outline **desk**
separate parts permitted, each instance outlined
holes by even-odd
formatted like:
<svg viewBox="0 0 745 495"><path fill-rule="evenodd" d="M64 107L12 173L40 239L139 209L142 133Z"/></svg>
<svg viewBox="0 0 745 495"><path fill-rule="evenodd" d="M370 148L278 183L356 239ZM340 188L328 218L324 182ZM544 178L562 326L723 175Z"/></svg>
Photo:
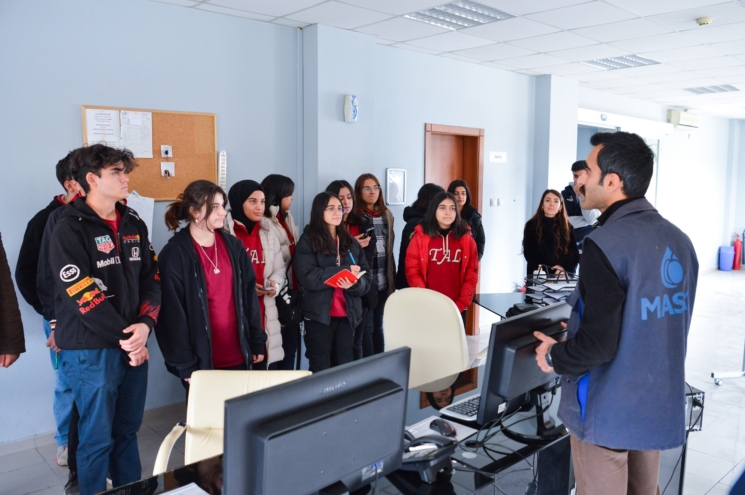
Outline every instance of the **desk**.
<svg viewBox="0 0 745 495"><path fill-rule="evenodd" d="M453 456L483 471L496 472L497 486L506 493L522 495L534 475L526 467L523 458L530 459L536 453L536 467L540 475L538 495L569 495L570 460L568 436L546 446L534 446L521 444L509 439L502 434L498 434L489 442L489 446L505 451L504 455L492 454L492 460L482 451L477 452L473 458L471 454L459 448ZM480 473L457 471L450 473L441 472L435 483L429 485L421 481L417 472L398 471L379 481L379 494L468 494L495 493L494 479ZM216 456L169 472L105 492L110 495L151 495L168 492L191 483L196 482L213 495L221 493L212 487L222 487L222 456ZM419 409L419 391L409 390L406 424L411 425L438 412L432 408ZM535 427L534 421L526 421L513 428L524 433L530 433ZM555 419L559 401L558 393L552 404L551 413ZM516 414L515 420L533 415L529 412ZM372 491L368 488L357 491L353 495L362 495ZM559 490L556 486L564 486L566 490ZM507 453L514 450L519 453ZM480 375L484 368L479 368Z"/></svg>
<svg viewBox="0 0 745 495"><path fill-rule="evenodd" d="M485 293L475 294L473 302L476 304L498 315L505 319L507 311L515 304L524 303L526 294L519 292L513 292L511 293Z"/></svg>

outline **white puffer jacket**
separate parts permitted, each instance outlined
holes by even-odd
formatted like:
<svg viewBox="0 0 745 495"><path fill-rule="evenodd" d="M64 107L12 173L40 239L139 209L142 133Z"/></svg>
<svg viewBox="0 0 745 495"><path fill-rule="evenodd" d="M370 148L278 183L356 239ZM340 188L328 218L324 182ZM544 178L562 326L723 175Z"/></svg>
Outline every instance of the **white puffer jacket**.
<svg viewBox="0 0 745 495"><path fill-rule="evenodd" d="M285 279L285 264L279 239L274 234L271 227L272 220L263 216L260 221L260 229L259 234L262 246L265 266L263 274L256 273L256 281L266 287L271 286L271 282L275 282L278 289L283 286ZM278 313L275 300L277 290L274 297L263 295L265 308L264 323L264 329L267 334L266 346L267 350L267 364L283 360L284 354L282 343L281 326L278 319ZM231 234L235 235L234 223L239 223L231 218L228 219L228 224Z"/></svg>
<svg viewBox="0 0 745 495"><path fill-rule="evenodd" d="M272 218L262 217L262 230L265 219L270 222L270 231L279 239L283 261L286 267L291 259L290 244L291 244L286 231L277 218L277 214L279 210L279 206L271 206L269 210ZM293 243L296 244L299 238L298 234L298 230L293 218L288 210L287 217L285 221L293 235ZM289 282L290 288L297 289L293 286L292 279L292 267L289 273Z"/></svg>

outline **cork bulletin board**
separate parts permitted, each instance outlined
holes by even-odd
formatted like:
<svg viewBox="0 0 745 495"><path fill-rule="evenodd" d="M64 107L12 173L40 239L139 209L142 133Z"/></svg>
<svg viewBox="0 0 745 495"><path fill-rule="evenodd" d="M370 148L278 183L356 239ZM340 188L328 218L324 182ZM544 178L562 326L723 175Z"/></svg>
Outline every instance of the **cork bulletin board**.
<svg viewBox="0 0 745 495"><path fill-rule="evenodd" d="M129 175L129 191L136 191L142 196L153 198L157 201L173 201L193 181L203 179L217 183L216 114L113 107L82 105L83 144L87 147L86 120L86 109L94 109L145 112L152 112L152 136L153 158L135 158L139 165ZM173 162L175 166L175 176L168 178L161 175L161 162ZM161 157L161 145L168 145L172 147L172 158Z"/></svg>

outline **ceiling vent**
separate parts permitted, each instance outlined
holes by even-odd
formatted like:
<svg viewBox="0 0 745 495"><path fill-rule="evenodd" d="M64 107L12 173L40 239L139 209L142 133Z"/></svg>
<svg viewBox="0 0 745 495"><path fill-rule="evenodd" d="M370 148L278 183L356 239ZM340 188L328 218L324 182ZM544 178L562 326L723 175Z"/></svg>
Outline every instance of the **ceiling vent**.
<svg viewBox="0 0 745 495"><path fill-rule="evenodd" d="M676 130L694 130L699 128L699 117L698 115L678 110L668 110L668 122L672 124Z"/></svg>
<svg viewBox="0 0 745 495"><path fill-rule="evenodd" d="M733 86L729 85L720 85L718 86L706 86L700 87L684 88L684 90L697 95L721 93L741 91L739 89Z"/></svg>
<svg viewBox="0 0 745 495"><path fill-rule="evenodd" d="M623 56L582 62L583 64L606 70L614 70L635 67L645 66L659 64L659 62L636 55L629 55L627 56Z"/></svg>
<svg viewBox="0 0 745 495"><path fill-rule="evenodd" d="M457 30L489 23L514 17L514 15L474 2L466 0L462 0L425 10L407 14L404 17L434 25L452 30Z"/></svg>

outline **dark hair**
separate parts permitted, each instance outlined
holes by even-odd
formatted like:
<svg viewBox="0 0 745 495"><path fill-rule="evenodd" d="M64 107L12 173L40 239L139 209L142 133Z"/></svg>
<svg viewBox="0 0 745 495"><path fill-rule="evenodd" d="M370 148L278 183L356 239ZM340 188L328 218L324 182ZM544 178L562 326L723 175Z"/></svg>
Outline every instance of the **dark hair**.
<svg viewBox="0 0 745 495"><path fill-rule="evenodd" d="M423 215L425 214L432 200L437 194L446 191L440 186L433 183L425 183L419 190L417 194L417 199L412 203L411 207Z"/></svg>
<svg viewBox="0 0 745 495"><path fill-rule="evenodd" d="M374 174L366 173L359 176L356 181L354 190L355 196L355 203L358 209L367 209L366 203L363 201L362 192L363 186L365 181L370 179L374 180L379 188L380 186L380 182ZM373 212L377 215L383 215L388 210L384 200L383 190L380 188L379 197L374 206Z"/></svg>
<svg viewBox="0 0 745 495"><path fill-rule="evenodd" d="M564 203L564 199L558 191L551 189L547 189L542 195L536 212L529 222L534 222L538 241L539 244L546 244L543 240L543 221L546 217L542 207L544 199L548 194L552 194L558 197L562 206L554 219L553 233L555 248L554 256L567 255L570 241L570 227ZM523 239L523 251L525 248L524 243L526 239Z"/></svg>
<svg viewBox="0 0 745 495"><path fill-rule="evenodd" d="M447 192L454 194L457 187L464 187L465 189L467 198L464 207L471 205L472 195L469 187L467 183L463 180L458 179L451 182L448 187Z"/></svg>
<svg viewBox="0 0 745 495"><path fill-rule="evenodd" d="M362 219L362 217L356 210L354 206L356 203L355 199L354 188L344 179L332 181L326 188L325 191L330 193L339 198L340 192L342 188L347 188L352 195L353 201L353 206L352 211L348 212L346 222L347 225L356 225L360 223Z"/></svg>
<svg viewBox="0 0 745 495"><path fill-rule="evenodd" d="M436 218L436 212L440 204L444 201L450 199L455 205L456 218L451 227L451 231L455 239L459 239L468 233L469 229L467 224L461 217L456 198L453 194L444 191L435 195L431 201L421 224L423 232L430 237L434 237L439 235L439 225Z"/></svg>
<svg viewBox="0 0 745 495"><path fill-rule="evenodd" d="M331 236L329 229L324 219L324 212L332 198L338 200L337 196L329 192L324 191L315 196L312 203L309 223L306 230L310 237L313 251L319 253L329 256L336 255L336 250L334 240ZM337 236L339 240L339 250L341 255L346 254L352 247L354 240L342 222L336 229Z"/></svg>
<svg viewBox="0 0 745 495"><path fill-rule="evenodd" d="M222 195L227 206L228 200L226 193L221 187L207 180L198 180L189 184L186 188L183 193L179 194L177 200L169 204L165 216L165 222L169 230L174 231L178 229L181 221L191 222L194 218L191 210L197 211L201 210L204 206L212 204L216 195Z"/></svg>
<svg viewBox="0 0 745 495"><path fill-rule="evenodd" d="M270 206L279 206L279 213L283 221L287 216L287 212L282 210L281 205L283 198L293 195L295 185L292 179L286 176L275 174L270 174L262 180L261 185L266 197L265 200L266 207L264 216L271 218Z"/></svg>
<svg viewBox="0 0 745 495"><path fill-rule="evenodd" d="M607 174L612 173L617 174L622 182L622 190L626 196L630 198L643 197L646 193L654 171L654 153L639 135L620 131L613 133L597 133L593 135L590 141L593 146L603 145L597 156L598 165L601 171L601 183Z"/></svg>
<svg viewBox="0 0 745 495"><path fill-rule="evenodd" d="M586 161L584 160L580 160L575 162L574 162L571 167L571 171L573 172L577 172L585 170L588 170L589 168Z"/></svg>
<svg viewBox="0 0 745 495"><path fill-rule="evenodd" d="M65 157L59 160L55 167L56 178L61 185L65 188L65 182L70 180L74 180L71 174L70 161L71 157L76 150L72 150Z"/></svg>
<svg viewBox="0 0 745 495"><path fill-rule="evenodd" d="M122 163L124 168L123 173L128 174L138 165L134 158L133 153L126 149L118 149L99 144L95 144L90 146L78 149L75 153L75 160L76 164L73 177L81 186L86 193L89 193L90 187L86 179L87 173L93 173L101 178L101 170Z"/></svg>

